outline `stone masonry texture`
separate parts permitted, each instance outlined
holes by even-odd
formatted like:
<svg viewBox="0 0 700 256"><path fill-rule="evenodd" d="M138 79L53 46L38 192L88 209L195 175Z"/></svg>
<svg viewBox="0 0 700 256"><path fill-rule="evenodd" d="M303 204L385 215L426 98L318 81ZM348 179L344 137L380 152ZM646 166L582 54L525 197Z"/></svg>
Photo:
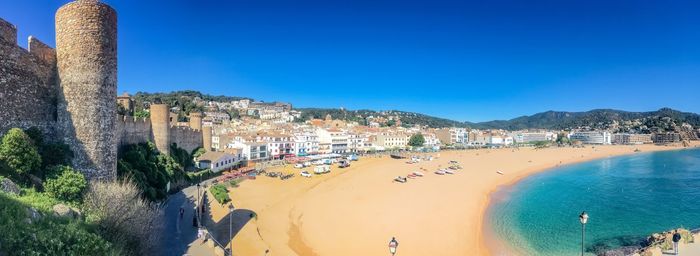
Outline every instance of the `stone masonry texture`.
<svg viewBox="0 0 700 256"><path fill-rule="evenodd" d="M75 153L74 166L91 179L114 179L116 175L117 149L120 146L151 141L155 143L159 151L167 154L172 143L189 151L204 146L203 140L211 142L211 131L206 135L201 130L201 113L194 113L190 122L190 127L171 127L168 105L154 105L151 109L151 118L137 120L132 117L118 116L116 111L117 73L117 16L114 9L96 0L77 0L60 7L56 14L56 50L33 37L29 37L27 50L17 45L17 30L14 25L0 18L0 136L13 127L25 129L32 127L40 128L48 141L65 141Z"/></svg>

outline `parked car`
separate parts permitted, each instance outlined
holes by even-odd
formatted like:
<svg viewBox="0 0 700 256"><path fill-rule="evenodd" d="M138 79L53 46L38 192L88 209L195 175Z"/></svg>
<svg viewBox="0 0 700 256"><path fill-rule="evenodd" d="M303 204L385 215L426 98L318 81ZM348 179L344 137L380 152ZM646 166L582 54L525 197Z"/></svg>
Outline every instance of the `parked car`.
<svg viewBox="0 0 700 256"><path fill-rule="evenodd" d="M319 165L314 168L314 173L318 174L329 173L331 168L331 166L329 165Z"/></svg>
<svg viewBox="0 0 700 256"><path fill-rule="evenodd" d="M343 160L345 159L338 161L338 167L341 168L345 168L350 166L350 161L348 160Z"/></svg>
<svg viewBox="0 0 700 256"><path fill-rule="evenodd" d="M309 172L305 171L303 171L299 174L303 177L311 178L310 177L312 176Z"/></svg>
<svg viewBox="0 0 700 256"><path fill-rule="evenodd" d="M300 169L305 167L303 164L299 163L298 163L294 165L294 168L299 168Z"/></svg>

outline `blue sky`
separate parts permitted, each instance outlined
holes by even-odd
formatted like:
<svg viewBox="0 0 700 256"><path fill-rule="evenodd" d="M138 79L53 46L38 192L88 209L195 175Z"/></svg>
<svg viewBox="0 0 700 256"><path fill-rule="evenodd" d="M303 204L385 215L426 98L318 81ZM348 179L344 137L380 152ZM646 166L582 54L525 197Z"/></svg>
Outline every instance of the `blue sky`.
<svg viewBox="0 0 700 256"><path fill-rule="evenodd" d="M512 118L548 110L581 111L597 108L611 108L635 111L645 111L668 107L700 113L698 94L700 86L700 19L698 1L611 1L579 0L527 1L523 0L465 1L403 1L375 0L359 1L179 0L165 1L105 0L117 10L119 23L119 91L166 91L192 89L207 93L249 97L266 101L288 101L299 107L333 107L407 110L464 121L481 121ZM54 12L65 0L0 0L0 16L18 26L21 46L26 46L26 37L31 34L54 46Z"/></svg>

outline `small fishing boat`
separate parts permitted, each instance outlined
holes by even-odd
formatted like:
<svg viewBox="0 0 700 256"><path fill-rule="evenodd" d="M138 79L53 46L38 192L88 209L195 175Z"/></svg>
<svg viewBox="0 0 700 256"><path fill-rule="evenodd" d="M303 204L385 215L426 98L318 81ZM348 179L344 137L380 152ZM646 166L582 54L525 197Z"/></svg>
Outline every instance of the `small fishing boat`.
<svg viewBox="0 0 700 256"><path fill-rule="evenodd" d="M390 154L390 157L394 159L405 159L406 157L402 155L398 154Z"/></svg>
<svg viewBox="0 0 700 256"><path fill-rule="evenodd" d="M445 172L441 170L438 170L434 172L435 174L440 175L445 175Z"/></svg>
<svg viewBox="0 0 700 256"><path fill-rule="evenodd" d="M399 176L395 178L394 181L396 182L405 183L407 182L407 178Z"/></svg>
<svg viewBox="0 0 700 256"><path fill-rule="evenodd" d="M500 171L497 171L497 174L504 175L504 173Z"/></svg>

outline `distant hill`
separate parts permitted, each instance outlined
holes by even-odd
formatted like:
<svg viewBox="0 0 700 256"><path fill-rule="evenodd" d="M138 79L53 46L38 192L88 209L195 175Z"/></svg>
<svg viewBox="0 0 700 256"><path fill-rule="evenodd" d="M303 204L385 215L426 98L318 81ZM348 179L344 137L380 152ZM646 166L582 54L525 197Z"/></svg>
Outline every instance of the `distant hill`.
<svg viewBox="0 0 700 256"><path fill-rule="evenodd" d="M428 126L433 128L448 127L465 127L479 129L498 129L511 130L534 129L553 129L557 130L580 129L606 129L617 132L633 132L646 133L678 130L684 122L695 127L700 127L700 115L693 113L679 111L668 108L663 108L656 111L644 112L633 112L609 109L599 109L583 112L548 111L528 116L524 116L508 120L497 120L477 123L469 122L463 122L411 112L393 110L387 111L361 110L327 109L321 108L301 108L302 115L301 122L314 118L322 119L329 114L334 119L353 121L364 123L368 117L399 117L403 126L412 126L416 124Z"/></svg>
<svg viewBox="0 0 700 256"><path fill-rule="evenodd" d="M551 129L571 129L575 128L608 129L624 131L637 130L641 132L670 131L686 122L694 127L700 127L700 115L693 113L679 111L668 108L663 108L656 111L644 112L632 112L609 109L599 109L583 112L573 112L551 111L539 113L529 116L524 116L508 120L498 120L476 123L469 123L469 127L483 129L499 129L514 130L538 128Z"/></svg>
<svg viewBox="0 0 700 256"><path fill-rule="evenodd" d="M684 122L696 128L700 128L700 115L693 113L664 108L655 111L643 112L633 112L610 109L599 109L583 112L548 111L528 116L523 116L508 120L496 120L484 122L463 122L412 112L395 110L381 111L363 109L355 110L324 108L296 108L301 114L300 122L316 118L323 119L328 115L335 119L358 122L366 125L370 117L382 119L386 122L381 125L394 125L396 119L400 120L402 126L424 125L432 128L451 127L463 127L481 129L498 129L511 130L534 129L553 129L557 130L578 129L608 129L612 131L647 133L665 131L677 131ZM227 102L243 99L254 100L246 97L222 96L214 96L195 91L189 90L164 93L149 93L139 92L133 95L135 102L136 110L142 109L146 103L163 102L174 108L179 109L178 113L179 119L184 120L186 115L193 111L204 111L204 103L208 101ZM238 117L237 111L221 110L229 113L233 119Z"/></svg>
<svg viewBox="0 0 700 256"><path fill-rule="evenodd" d="M403 126L413 126L417 124L427 126L434 128L447 127L468 127L467 123L457 121L443 118L436 117L418 113L394 110L385 111L365 110L328 109L326 109L328 108L297 108L302 114L299 121L304 121L316 118L319 119L323 119L328 115L335 119L358 122L365 125L369 117L381 117L386 119L396 117L400 120ZM390 121L389 123L385 123L385 125L393 125Z"/></svg>

